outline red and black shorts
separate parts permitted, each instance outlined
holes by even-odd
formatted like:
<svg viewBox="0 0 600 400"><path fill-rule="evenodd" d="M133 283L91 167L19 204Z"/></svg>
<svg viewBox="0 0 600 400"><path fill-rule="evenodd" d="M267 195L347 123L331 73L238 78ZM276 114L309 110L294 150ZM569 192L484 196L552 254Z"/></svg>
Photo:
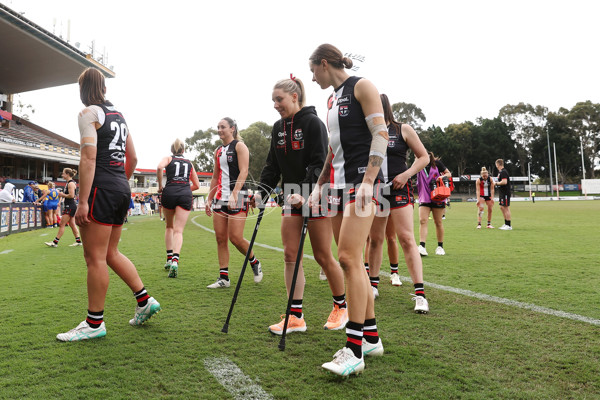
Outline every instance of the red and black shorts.
<svg viewBox="0 0 600 400"><path fill-rule="evenodd" d="M241 203L241 208L230 209L228 205L228 201L220 199L218 200L213 198L212 211L216 213L220 213L228 215L236 215L244 212L247 216L248 211L248 207L247 203L248 199L245 195ZM163 207L164 205L164 199L163 201Z"/></svg>
<svg viewBox="0 0 600 400"><path fill-rule="evenodd" d="M95 222L103 225L118 226L122 225L128 212L131 197L130 193L109 190L93 186L88 200L89 210L89 218Z"/></svg>
<svg viewBox="0 0 600 400"><path fill-rule="evenodd" d="M67 204L65 204L64 209L62 215L67 215L70 217L74 217L77 209L77 205Z"/></svg>
<svg viewBox="0 0 600 400"><path fill-rule="evenodd" d="M163 208L170 210L174 210L176 207L180 207L188 211L192 209L193 197L188 185L186 188L180 188L176 186L171 186L167 185L163 190L161 198L161 203ZM181 190L186 189L188 190Z"/></svg>
<svg viewBox="0 0 600 400"><path fill-rule="evenodd" d="M360 184L355 187L345 188L330 188L327 195L327 204L330 216L336 215L338 213L343 213L346 207L356 201L356 192ZM375 194L380 191L379 185L377 182L374 187L374 193L372 197L372 202L379 206L379 202Z"/></svg>
<svg viewBox="0 0 600 400"><path fill-rule="evenodd" d="M440 202L421 203L420 202L419 207L427 207L433 209L445 209L446 205L445 199L444 201Z"/></svg>
<svg viewBox="0 0 600 400"><path fill-rule="evenodd" d="M389 210L406 207L406 206L414 204L414 197L413 193L412 186L409 181L404 187L398 189L394 189L390 186L384 186L381 193L381 199L379 205L379 211L382 212Z"/></svg>
<svg viewBox="0 0 600 400"><path fill-rule="evenodd" d="M509 207L510 205L510 201L511 195L509 194L500 194L499 197L499 204L500 206Z"/></svg>

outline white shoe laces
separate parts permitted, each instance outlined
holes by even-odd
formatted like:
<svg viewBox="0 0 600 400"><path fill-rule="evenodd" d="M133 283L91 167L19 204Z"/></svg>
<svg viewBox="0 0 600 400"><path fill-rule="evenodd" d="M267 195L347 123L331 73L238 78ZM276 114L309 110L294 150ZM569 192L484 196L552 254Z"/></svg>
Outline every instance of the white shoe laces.
<svg viewBox="0 0 600 400"><path fill-rule="evenodd" d="M355 357L352 351L344 347L336 352L333 357L333 362L337 364L341 365L347 362L351 357Z"/></svg>

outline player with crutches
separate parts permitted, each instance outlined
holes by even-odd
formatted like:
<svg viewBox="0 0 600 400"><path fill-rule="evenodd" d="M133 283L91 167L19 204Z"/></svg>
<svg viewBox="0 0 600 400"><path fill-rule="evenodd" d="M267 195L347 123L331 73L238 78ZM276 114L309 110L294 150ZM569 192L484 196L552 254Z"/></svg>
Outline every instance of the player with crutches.
<svg viewBox="0 0 600 400"><path fill-rule="evenodd" d="M278 81L273 88L272 97L274 108L281 114L281 119L275 122L273 126L270 150L260 179L262 187L275 187L281 178L284 195L284 203L282 208L281 235L284 249L285 279L287 294L292 297L289 320L286 329L286 333L307 331L303 310L303 297L306 280L301 259L298 265L297 279L293 292L291 289L304 217L309 217L307 228L315 259L326 273L333 298L333 308L324 326L325 330L334 330L343 329L347 321L347 311L342 270L331 252L332 234L331 223L326 210L317 209L311 210L308 216L302 207L321 171L327 152L327 132L323 123L317 115L314 106L305 106L305 92L301 80L290 75L290 78ZM281 321L267 328L273 334L282 335L286 318L282 317Z"/></svg>

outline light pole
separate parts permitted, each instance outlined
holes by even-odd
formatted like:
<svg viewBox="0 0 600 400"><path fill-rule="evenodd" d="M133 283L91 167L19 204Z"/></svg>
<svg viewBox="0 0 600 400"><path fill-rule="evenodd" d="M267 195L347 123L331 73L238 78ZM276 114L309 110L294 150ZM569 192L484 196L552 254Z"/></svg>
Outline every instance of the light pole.
<svg viewBox="0 0 600 400"><path fill-rule="evenodd" d="M557 200L560 200L559 195L559 189L558 176L557 165L556 150L555 143L553 143L554 151L554 162L555 172L557 187Z"/></svg>
<svg viewBox="0 0 600 400"><path fill-rule="evenodd" d="M531 202L532 197L531 180L530 166L530 162L528 162L528 173L529 191L529 196Z"/></svg>
<svg viewBox="0 0 600 400"><path fill-rule="evenodd" d="M580 135L580 148L582 163L582 177L583 175L582 184L585 198L587 199L587 189L585 184L586 174L584 162L584 157L582 141L582 137Z"/></svg>

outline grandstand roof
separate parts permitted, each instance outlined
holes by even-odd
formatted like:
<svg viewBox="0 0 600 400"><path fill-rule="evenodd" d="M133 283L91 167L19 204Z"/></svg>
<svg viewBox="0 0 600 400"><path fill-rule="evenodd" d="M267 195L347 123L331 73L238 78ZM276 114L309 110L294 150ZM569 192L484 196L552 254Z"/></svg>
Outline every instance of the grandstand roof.
<svg viewBox="0 0 600 400"><path fill-rule="evenodd" d="M91 55L86 54L62 39L27 19L18 13L0 3L0 67L0 93L12 94L75 83L84 68L95 67L102 71L106 77L115 77L114 72L93 59Z"/></svg>

